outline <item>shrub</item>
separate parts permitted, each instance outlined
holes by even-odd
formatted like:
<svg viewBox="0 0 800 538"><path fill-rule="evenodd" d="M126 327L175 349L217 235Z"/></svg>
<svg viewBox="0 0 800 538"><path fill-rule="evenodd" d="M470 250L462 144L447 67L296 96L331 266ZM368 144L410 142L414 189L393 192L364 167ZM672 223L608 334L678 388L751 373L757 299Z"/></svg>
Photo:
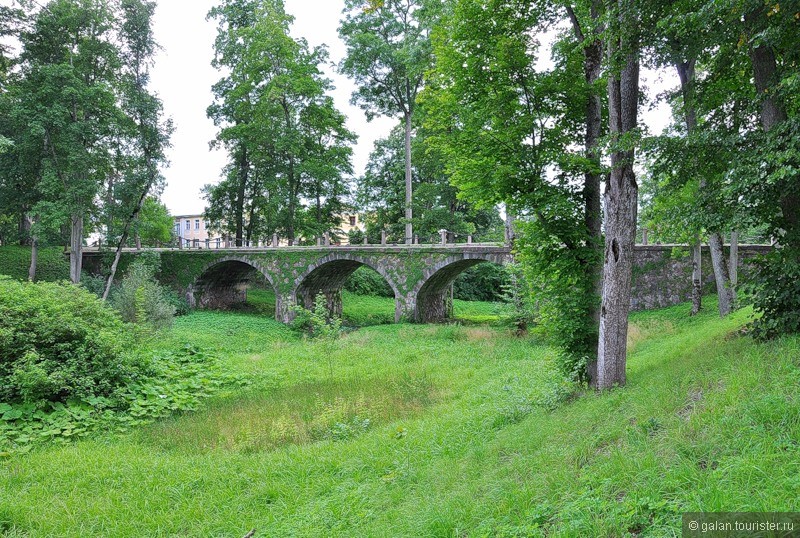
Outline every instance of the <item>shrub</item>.
<svg viewBox="0 0 800 538"><path fill-rule="evenodd" d="M156 330L171 326L176 312L176 306L172 303L167 291L155 279L153 266L144 260L138 260L131 265L119 286L112 295L112 303L120 312L123 320L131 323L148 326Z"/></svg>
<svg viewBox="0 0 800 538"><path fill-rule="evenodd" d="M341 318L337 316L331 316L328 310L325 295L320 292L315 298L314 304L312 309L306 309L298 305L294 307L296 315L293 325L295 329L303 331L308 337L324 340L335 340L342 333L341 324Z"/></svg>
<svg viewBox="0 0 800 538"><path fill-rule="evenodd" d="M800 332L800 249L785 246L755 260L754 265L755 269L750 282L743 286L743 292L753 302L754 312L758 315L752 324L754 338L762 340L771 339L782 335Z"/></svg>
<svg viewBox="0 0 800 538"><path fill-rule="evenodd" d="M17 282L7 278L0 278L0 401L11 402L62 401L94 395L109 395L129 381L137 372L136 365L123 352L127 331L117 314L84 289L67 283L37 283Z"/></svg>
<svg viewBox="0 0 800 538"><path fill-rule="evenodd" d="M465 271L457 277L454 283L454 298L467 301L481 301L498 302L504 299L504 287L510 284L508 272L501 266L490 263L482 263Z"/></svg>

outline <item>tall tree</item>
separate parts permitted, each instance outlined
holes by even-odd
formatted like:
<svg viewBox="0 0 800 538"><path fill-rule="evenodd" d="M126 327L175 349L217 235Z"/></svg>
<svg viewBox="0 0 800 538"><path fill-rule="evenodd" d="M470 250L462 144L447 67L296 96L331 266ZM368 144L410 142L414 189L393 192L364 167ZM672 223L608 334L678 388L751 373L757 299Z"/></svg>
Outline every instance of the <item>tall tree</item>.
<svg viewBox="0 0 800 538"><path fill-rule="evenodd" d="M609 124L611 139L611 173L605 190L606 234L598 352L596 386L601 390L626 383L626 366L628 319L638 203L638 186L634 169L635 148L639 99L640 39L641 16L639 3L632 0L610 0L607 4L607 56L609 65L608 89Z"/></svg>
<svg viewBox="0 0 800 538"><path fill-rule="evenodd" d="M126 132L120 133L127 143L121 145L127 150L123 160L125 166L121 176L125 180L116 185L116 194L119 201L118 208L124 215L121 232L103 295L104 300L108 297L118 266L123 248L127 242L131 228L140 216L147 197L163 182L158 165L166 161L164 150L169 143L169 137L172 130L171 122L163 122L163 107L161 101L148 90L149 72L157 46L153 37L152 20L156 5L154 1L140 0L121 0L122 22L120 29L122 65L122 109L128 119Z"/></svg>
<svg viewBox="0 0 800 538"><path fill-rule="evenodd" d="M114 17L109 5L88 0L53 0L37 13L32 30L22 33L23 51L21 57L24 80L22 84L27 108L30 112L30 131L41 137L45 153L42 171L42 190L49 199L58 201L58 207L70 221L70 279L76 283L80 280L85 222L94 208L96 195L108 172L111 159L111 141L121 114L115 93L115 84L119 78L120 60L113 33Z"/></svg>
<svg viewBox="0 0 800 538"><path fill-rule="evenodd" d="M600 182L604 175L598 144L604 127L602 120L602 5L587 3L557 4L525 0L497 1L457 0L433 34L436 65L422 99L428 124L437 132L433 142L441 149L452 181L464 198L482 205L503 203L521 218L516 247L527 268L529 278L535 280L543 320L564 351L564 368L584 381L597 353L598 296L602 238L600 234ZM557 37L553 50L554 68L545 68L537 35L558 20L573 23Z"/></svg>
<svg viewBox="0 0 800 538"><path fill-rule="evenodd" d="M230 225L238 243L242 241L245 233L277 231L286 236L290 244L330 227L340 206L339 200L345 191L344 178L351 173L351 145L356 137L345 127L345 117L336 109L330 96L331 82L323 76L319 66L328 59L325 47L310 48L305 40L292 38L288 32L293 18L285 13L282 1L256 2L230 0L213 9L209 16L219 20L215 66L228 68L229 73L215 85L215 103L207 110L220 129L216 141L228 148L231 157L223 183L205 188L209 203L208 216L219 225ZM313 209L309 214L305 205L307 200L313 200Z"/></svg>
<svg viewBox="0 0 800 538"><path fill-rule="evenodd" d="M402 116L405 138L405 241L409 245L413 238L413 223L412 123L418 93L422 88L425 72L431 64L432 58L429 31L433 16L425 7L422 0L345 0L345 17L339 28L339 33L347 47L347 55L339 65L341 72L354 79L358 87L351 101L360 106L370 119L377 115Z"/></svg>

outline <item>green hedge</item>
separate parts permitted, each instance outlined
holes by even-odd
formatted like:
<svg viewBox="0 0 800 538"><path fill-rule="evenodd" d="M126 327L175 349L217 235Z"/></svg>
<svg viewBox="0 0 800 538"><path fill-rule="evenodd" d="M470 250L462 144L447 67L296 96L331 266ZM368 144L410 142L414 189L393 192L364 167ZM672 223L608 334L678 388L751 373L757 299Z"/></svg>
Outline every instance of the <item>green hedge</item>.
<svg viewBox="0 0 800 538"><path fill-rule="evenodd" d="M39 249L36 278L37 281L46 281L50 282L69 279L69 262L61 247L48 247ZM0 250L0 275L6 275L17 280L27 280L31 257L31 247L13 246L2 246Z"/></svg>

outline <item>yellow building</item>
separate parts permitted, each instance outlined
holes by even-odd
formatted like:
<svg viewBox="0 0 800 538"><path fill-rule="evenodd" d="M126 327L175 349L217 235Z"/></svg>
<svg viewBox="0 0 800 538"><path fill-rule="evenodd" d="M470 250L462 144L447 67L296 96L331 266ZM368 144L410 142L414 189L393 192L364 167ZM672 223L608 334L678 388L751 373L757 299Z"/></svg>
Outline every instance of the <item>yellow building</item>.
<svg viewBox="0 0 800 538"><path fill-rule="evenodd" d="M203 215L182 215L174 217L174 230L177 237L185 242L186 241L205 243L206 239L214 241L218 238L221 238L220 234L212 233L210 224Z"/></svg>

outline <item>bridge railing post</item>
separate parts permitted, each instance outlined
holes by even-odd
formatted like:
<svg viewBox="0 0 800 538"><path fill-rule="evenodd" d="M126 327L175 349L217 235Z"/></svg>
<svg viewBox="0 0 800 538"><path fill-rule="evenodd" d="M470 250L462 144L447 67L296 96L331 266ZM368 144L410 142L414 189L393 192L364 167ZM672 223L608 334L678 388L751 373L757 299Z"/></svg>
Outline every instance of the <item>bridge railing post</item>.
<svg viewBox="0 0 800 538"><path fill-rule="evenodd" d="M368 237L365 231L363 238L363 245L368 245Z"/></svg>
<svg viewBox="0 0 800 538"><path fill-rule="evenodd" d="M385 230L382 230L381 233L381 245L386 245L387 239L387 235Z"/></svg>
<svg viewBox="0 0 800 538"><path fill-rule="evenodd" d="M473 237L470 233L467 237L467 244L472 244L473 242Z"/></svg>
<svg viewBox="0 0 800 538"><path fill-rule="evenodd" d="M443 229L439 230L441 243L443 245L445 245L447 242L447 231L448 230Z"/></svg>
<svg viewBox="0 0 800 538"><path fill-rule="evenodd" d="M274 233L272 239L272 245L275 249L276 248L279 246L279 242L278 235L277 233Z"/></svg>

